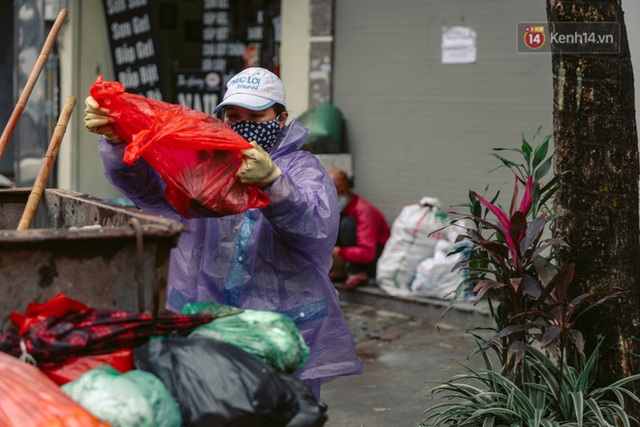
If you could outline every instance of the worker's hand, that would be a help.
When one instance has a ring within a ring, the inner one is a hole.
[[[106,140],[114,144],[122,142],[118,135],[113,128],[112,125],[114,121],[109,114],[109,110],[105,108],[101,108],[96,100],[90,96],[85,99],[85,115],[84,120],[86,129],[91,132],[96,134],[103,135]]]
[[[278,178],[282,173],[272,160],[269,154],[254,142],[250,143],[254,148],[240,151],[244,155],[243,162],[237,173],[237,175],[244,184],[255,184],[262,187],[270,184]]]

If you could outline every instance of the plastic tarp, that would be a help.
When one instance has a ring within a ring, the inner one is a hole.
[[[13,311],[10,316],[13,324],[0,338],[0,350],[18,357],[26,353],[41,367],[48,369],[59,366],[70,360],[80,356],[110,353],[121,348],[132,348],[147,341],[154,335],[167,335],[171,333],[182,333],[186,335],[196,326],[212,321],[214,316],[207,314],[194,314],[190,315],[170,313],[161,315],[154,319],[152,313],[135,313],[106,310],[96,310],[80,302],[67,297],[63,294],[59,294],[42,304],[30,303],[24,315]]]

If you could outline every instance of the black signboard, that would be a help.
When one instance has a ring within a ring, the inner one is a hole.
[[[279,61],[280,25],[280,0],[204,0],[204,9],[202,23],[202,70],[223,73],[238,72],[246,67],[259,66],[270,69],[277,73]]]
[[[201,37],[202,47],[201,51],[202,55],[200,70],[179,70],[174,74],[175,102],[182,105],[211,114],[218,101],[222,96],[228,80],[243,69],[252,66],[260,66],[279,74],[280,16],[280,0],[203,0],[203,8],[202,21],[187,26],[188,37]],[[193,32],[196,28],[201,31],[199,35]]]
[[[180,104],[193,109],[211,113],[223,94],[228,80],[243,69],[252,66],[260,66],[279,73],[280,15],[280,0],[202,0],[188,4],[165,2],[161,3],[150,0],[102,0],[115,79],[124,85],[128,92],[151,98]],[[197,20],[189,20],[188,16],[193,16],[193,7],[199,7],[201,11]],[[169,39],[156,31],[173,31],[173,38]],[[184,38],[174,36],[177,28],[184,28]],[[184,58],[184,51],[193,52],[196,56]],[[181,65],[182,60],[188,59],[189,65]],[[170,58],[172,63],[162,64]],[[194,42],[199,46],[193,51]],[[170,82],[163,78],[170,75]],[[166,55],[174,49],[174,55]]]
[[[103,0],[103,7],[109,39],[113,67],[116,80],[123,84],[128,92],[138,94],[152,99],[163,100],[162,75],[154,34],[155,24],[151,17],[151,9],[150,0]]]
[[[176,103],[194,110],[212,114],[215,107],[220,101],[222,93],[222,79],[219,73],[213,72],[206,72],[199,70],[176,70],[175,74],[175,89]]]

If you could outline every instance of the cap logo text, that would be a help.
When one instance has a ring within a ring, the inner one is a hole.
[[[238,89],[259,90],[260,83],[261,79],[258,77],[236,77],[229,82],[229,85],[234,85]]]

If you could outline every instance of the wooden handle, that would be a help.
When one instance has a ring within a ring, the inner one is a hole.
[[[70,119],[77,102],[75,97],[69,96],[66,100],[53,133],[47,152],[44,158],[38,174],[27,201],[25,209],[18,225],[17,230],[24,230],[28,229],[34,216],[42,196],[49,173],[53,165]]]
[[[0,157],[1,159],[12,133],[23,111],[40,74],[45,65],[58,33],[68,13],[66,9],[61,9],[46,39],[40,54],[32,71],[23,89],[19,99],[10,117],[0,138]]]

